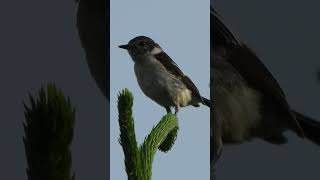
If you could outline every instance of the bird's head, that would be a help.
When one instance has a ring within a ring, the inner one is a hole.
[[[145,36],[138,36],[129,41],[130,42],[126,45],[121,45],[118,47],[124,49],[128,50],[129,53],[134,61],[136,61],[136,58],[140,57],[138,56],[154,55],[159,53],[163,51],[162,50],[160,46],[150,38]]]

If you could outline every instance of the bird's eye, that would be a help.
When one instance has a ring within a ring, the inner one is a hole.
[[[146,44],[146,42],[145,41],[141,41],[140,43],[139,41],[139,46],[145,46]]]

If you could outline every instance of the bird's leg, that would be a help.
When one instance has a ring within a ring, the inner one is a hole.
[[[170,107],[165,107],[165,108],[167,112],[168,113],[166,114],[171,113],[171,111]]]
[[[175,114],[176,116],[179,111],[180,107],[179,105],[175,105]]]

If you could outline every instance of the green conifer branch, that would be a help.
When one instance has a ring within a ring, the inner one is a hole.
[[[140,171],[140,164],[139,151],[136,139],[134,126],[134,122],[132,114],[133,99],[133,95],[127,90],[123,90],[121,94],[118,97],[118,106],[120,133],[120,137],[119,141],[122,146],[124,153],[125,159],[125,163],[126,171],[128,176],[128,180],[135,180],[139,179],[140,174],[139,169]]]
[[[133,96],[129,90],[125,89],[119,94],[118,99],[119,125],[120,127],[120,137],[119,141],[122,146],[124,153],[126,170],[129,180],[151,180],[152,172],[152,165],[153,159],[158,148],[164,152],[169,151],[173,145],[176,139],[178,131],[178,120],[176,116],[172,114],[168,114],[164,116],[156,126],[152,129],[150,133],[145,139],[142,145],[138,149],[138,146],[135,135],[134,122],[132,115],[133,100]]]
[[[71,174],[71,168],[72,164],[70,147],[73,137],[73,131],[75,119],[75,110],[72,106],[69,98],[65,98],[62,92],[57,89],[53,84],[49,84],[46,89],[46,92],[42,87],[38,93],[38,99],[29,94],[30,107],[24,103],[25,115],[25,121],[23,124],[25,135],[23,138],[28,167],[27,168],[27,175],[29,180],[74,180],[75,176]]]
[[[140,154],[141,166],[142,174],[144,177],[144,179],[151,179],[152,173],[152,165],[153,159],[157,150],[163,142],[167,138],[168,134],[177,127],[178,127],[178,122],[176,116],[170,113],[162,118],[160,122],[152,129],[150,133],[144,141],[141,147],[140,148]],[[166,149],[170,149],[175,139],[170,143],[167,143],[168,147],[163,146]]]

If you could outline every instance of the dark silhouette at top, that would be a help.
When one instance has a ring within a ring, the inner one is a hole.
[[[91,74],[95,80],[98,86],[108,100],[110,99],[110,85],[109,81],[110,77],[110,62],[109,57],[110,53],[109,46],[109,31],[110,31],[109,27],[110,23],[109,14],[109,2],[107,5],[107,1],[103,0],[77,0],[78,5],[77,16],[77,26],[82,46],[85,51],[87,61]]]

